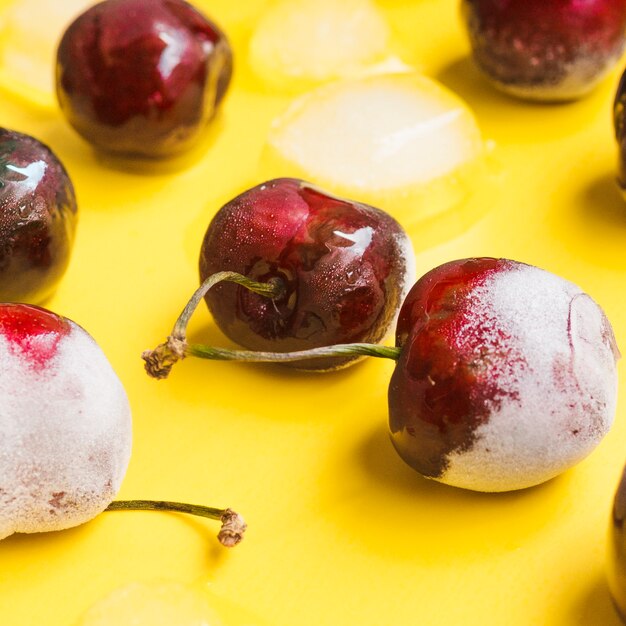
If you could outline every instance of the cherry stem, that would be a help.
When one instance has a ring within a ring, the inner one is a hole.
[[[167,501],[139,500],[112,501],[104,511],[118,511],[123,510],[130,511],[145,510],[156,511],[179,512],[220,521],[222,525],[218,534],[218,539],[221,544],[227,547],[232,547],[238,544],[242,539],[247,526],[243,518],[237,513],[231,509],[221,509],[199,505]]]
[[[375,344],[359,343],[338,344],[299,351],[279,353],[281,352],[273,352],[233,350],[196,344],[188,344],[185,349],[185,354],[201,358],[212,360],[251,362],[295,362],[310,359],[349,356],[367,356],[397,360],[401,349],[397,347],[385,346]]]
[[[281,297],[286,288],[280,279],[275,278],[265,283],[255,281],[235,272],[225,271],[214,274],[207,278],[193,295],[177,320],[171,333],[166,342],[159,345],[153,350],[144,351],[142,355],[147,373],[152,377],[159,379],[167,378],[174,364],[188,355],[211,360],[250,362],[269,362],[282,363],[332,357],[359,356],[368,356],[398,360],[400,348],[364,343],[341,344],[291,352],[272,352],[237,350],[208,346],[200,344],[187,344],[186,333],[188,322],[202,299],[213,286],[224,281],[233,282],[261,295],[274,299]]]
[[[273,299],[281,297],[285,291],[285,287],[280,279],[274,278],[265,283],[258,282],[236,272],[228,271],[222,271],[209,276],[195,292],[176,321],[171,335],[177,339],[185,340],[187,326],[191,317],[206,294],[212,287],[221,282],[234,282],[257,294]]]

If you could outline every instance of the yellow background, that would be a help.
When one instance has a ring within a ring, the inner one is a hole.
[[[79,230],[71,266],[49,307],[83,325],[99,342],[126,386],[134,412],[134,453],[119,497],[181,500],[236,508],[250,523],[246,540],[231,552],[216,545],[215,524],[162,513],[108,513],[77,529],[34,536],[14,536],[0,542],[0,623],[9,626],[69,626],[98,599],[131,582],[167,580],[200,585],[225,602],[228,623],[280,626],[496,625],[617,626],[604,576],[605,540],[613,494],[626,457],[626,411],[622,393],[613,430],[590,457],[565,475],[537,488],[501,495],[470,493],[423,480],[396,456],[386,434],[386,390],[393,363],[374,360],[336,374],[308,375],[273,367],[188,360],[176,367],[168,381],[157,382],[145,376],[139,354],[163,340],[197,282],[196,264],[201,239],[213,213],[233,195],[258,182],[259,158],[271,119],[282,110],[290,98],[266,94],[247,69],[246,46],[253,26],[267,4],[262,0],[206,0],[197,3],[227,31],[235,48],[237,70],[230,94],[204,145],[186,161],[144,170],[131,164],[102,160],[70,129],[58,111],[5,93],[0,98],[0,124],[34,135],[50,145],[65,163],[75,184],[80,206]],[[626,205],[615,187],[616,151],[610,120],[617,72],[586,100],[556,107],[519,102],[494,91],[472,67],[455,0],[389,0],[381,4],[394,29],[394,47],[404,58],[464,97],[476,113],[485,138],[493,141],[498,176],[485,217],[454,239],[445,232],[412,232],[419,275],[443,261],[474,255],[503,256],[538,265],[578,283],[606,309],[623,350],[626,345]],[[193,339],[228,346],[202,306],[191,324]]]

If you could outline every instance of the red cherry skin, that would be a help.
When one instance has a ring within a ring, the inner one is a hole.
[[[402,349],[389,386],[389,421],[392,443],[404,461],[423,475],[449,484],[482,491],[502,491],[521,488],[545,481],[587,456],[609,429],[614,415],[617,384],[615,365],[617,353],[610,324],[597,304],[574,284],[537,268],[506,259],[479,258],[451,261],[429,272],[414,285],[401,308],[397,328],[396,342]]]
[[[300,180],[285,178],[270,181],[248,190],[222,207],[209,225],[201,248],[200,275],[202,280],[219,271],[228,270],[238,272],[258,281],[280,280],[285,287],[285,295],[274,300],[249,292],[242,287],[226,283],[218,285],[207,294],[206,301],[216,322],[223,332],[235,342],[252,350],[287,352],[341,343],[381,341],[393,323],[402,300],[411,282],[414,263],[410,241],[398,223],[386,213],[369,206],[332,196]],[[355,358],[335,358],[293,363],[294,368],[325,370],[348,364]]]
[[[11,303],[0,303],[0,334],[7,340],[12,352],[18,352],[31,362],[32,366],[38,369],[44,368],[56,353],[60,340],[69,333],[71,328],[68,320],[45,309],[34,305]]]
[[[72,183],[63,165],[49,148],[31,136],[0,128],[0,301],[14,301],[40,303],[51,295],[65,271],[69,262],[77,220],[77,205]]]
[[[86,10],[66,29],[58,48],[56,68],[56,84],[59,103],[70,124],[88,141],[99,149],[124,155],[147,157],[168,157],[187,150],[198,140],[225,95],[232,73],[232,52],[224,32],[184,0],[106,0]]]
[[[512,94],[531,99],[554,101],[579,98],[589,92],[618,62],[626,44],[626,0],[462,0],[462,11],[469,35],[474,59],[480,69],[495,85]]]

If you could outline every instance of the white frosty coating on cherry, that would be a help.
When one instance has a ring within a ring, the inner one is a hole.
[[[403,73],[336,82],[318,89],[296,100],[284,114],[274,122],[267,142],[286,161],[297,165],[310,179],[333,188],[349,189],[355,198],[361,190],[387,190],[428,184],[436,179],[453,174],[458,168],[483,156],[483,143],[475,119],[461,99],[434,81],[414,73]]]
[[[617,391],[616,350],[610,325],[600,307],[574,284],[540,269],[520,264],[512,269],[497,273],[472,292],[470,305],[472,312],[459,333],[459,342],[469,339],[488,319],[499,320],[498,326],[512,338],[506,342],[507,356],[490,366],[497,373],[502,394],[492,403],[492,411],[487,422],[476,429],[476,440],[468,451],[452,453],[441,481],[456,486],[483,491],[503,491],[523,488],[544,482],[576,464],[593,450],[610,428],[615,413]],[[497,345],[497,336],[487,333],[486,344],[492,346]]]
[[[269,8],[257,24],[250,43],[250,62],[255,73],[270,85],[290,89],[301,82],[305,84],[356,75],[370,65],[383,61],[389,36],[389,28],[381,11],[369,0],[287,0]]]
[[[0,539],[19,531],[29,533],[63,529],[84,523],[106,508],[119,489],[129,461],[131,448],[131,415],[126,393],[108,361],[94,340],[80,327],[71,322],[71,331],[60,339],[56,353],[44,367],[34,367],[29,358],[13,348],[0,333],[0,362],[3,366],[0,381]]]
[[[593,58],[582,56],[565,65],[563,76],[559,81],[552,84],[546,83],[530,85],[503,82],[489,75],[489,77],[502,91],[518,97],[530,100],[564,102],[581,98],[593,90],[599,83],[603,81],[610,72],[613,66],[618,62],[620,55],[616,55],[609,60]]]

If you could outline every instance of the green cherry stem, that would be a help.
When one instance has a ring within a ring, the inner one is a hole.
[[[208,346],[200,344],[188,344],[186,340],[186,330],[190,319],[202,299],[209,289],[218,283],[226,281],[234,282],[258,294],[274,299],[280,297],[284,292],[284,286],[278,278],[265,283],[261,283],[234,272],[219,272],[209,277],[194,294],[175,323],[173,330],[166,342],[159,345],[153,350],[144,351],[142,355],[147,373],[152,377],[159,379],[167,378],[174,364],[185,357],[190,356],[212,360],[248,362],[268,362],[283,363],[330,357],[353,356],[367,356],[397,360],[401,348],[363,343],[340,344],[292,352],[272,352],[237,350]]]
[[[218,537],[219,542],[226,547],[232,547],[238,544],[242,539],[247,526],[243,518],[237,513],[230,509],[221,509],[198,505],[167,501],[139,500],[112,501],[104,511],[133,511],[142,510],[176,512],[185,513],[222,522]]]
[[[185,351],[186,355],[212,360],[238,361],[245,362],[274,362],[279,363],[300,361],[308,359],[348,356],[367,356],[397,360],[401,349],[397,347],[393,347],[374,344],[360,343],[352,343],[350,344],[338,344],[305,350],[284,353],[274,352],[235,350],[192,344],[187,345]]]
[[[208,291],[217,284],[223,282],[232,282],[242,286],[255,293],[273,299],[281,297],[285,291],[285,287],[282,281],[276,278],[264,283],[256,281],[236,272],[228,271],[222,271],[209,276],[194,293],[181,313],[175,323],[171,334],[165,343],[159,345],[153,350],[144,351],[142,357],[145,362],[145,369],[150,376],[159,379],[167,378],[173,365],[179,360],[185,357],[187,348],[186,333],[188,324],[193,314]]]
[[[192,296],[180,315],[175,324],[171,335],[180,339],[184,339],[189,321],[195,310],[206,294],[212,287],[221,282],[232,282],[242,286],[255,293],[269,298],[274,299],[281,297],[285,291],[285,287],[281,280],[276,278],[264,283],[252,280],[241,274],[229,271],[222,271],[214,274],[208,277],[196,291]]]

